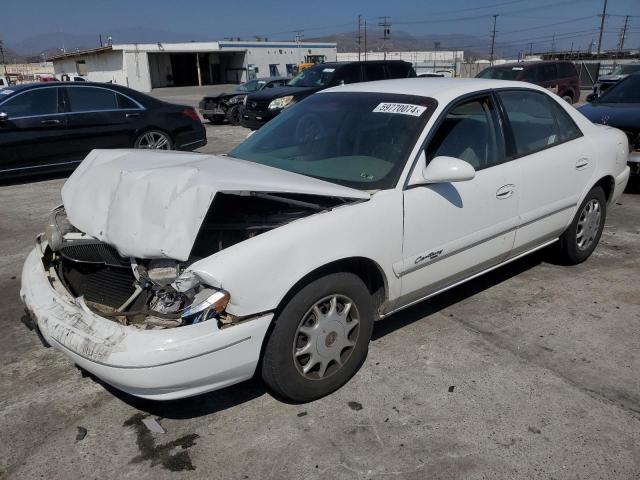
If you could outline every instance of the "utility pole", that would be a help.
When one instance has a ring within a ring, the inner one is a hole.
[[[556,48],[556,44],[555,40],[556,36],[556,32],[554,32],[552,41],[551,48],[552,53],[555,53]]]
[[[491,34],[491,45],[490,60],[490,64],[493,65],[494,59],[495,43],[496,29],[496,25],[498,14],[494,14],[493,17],[493,28]]]
[[[382,36],[383,44],[383,59],[386,60],[387,48],[387,41],[390,36],[390,28],[391,24],[388,19],[388,16],[379,17],[384,21],[378,23],[378,26],[383,26],[383,38]]]
[[[530,42],[529,55],[532,56],[533,52],[533,42]]]
[[[627,15],[626,17],[625,15],[625,20],[624,25],[621,31],[621,34],[619,39],[618,48],[619,53],[624,49],[624,45],[628,28],[629,15]]]
[[[4,41],[0,40],[0,60],[4,66],[4,71],[6,77],[7,74],[7,66],[5,60],[4,49],[3,42]]]
[[[436,67],[437,53],[439,49],[441,42],[434,42],[434,53],[433,70],[434,74],[436,71]]]
[[[303,30],[297,30],[293,32],[295,33],[295,40],[297,47],[297,51],[298,63],[302,63],[301,57],[300,54],[300,41],[303,36]]]
[[[600,27],[598,44],[597,51],[597,55],[599,56],[601,52],[602,40],[603,33],[606,14],[606,12],[607,4],[608,0],[604,0],[603,10],[601,15],[601,20]]]
[[[361,59],[361,41],[362,37],[361,32],[361,19],[362,15],[358,14],[358,32],[357,36],[358,54],[358,61],[362,60]]]
[[[368,58],[367,35],[367,22],[365,19],[364,24],[364,58],[365,62]]]

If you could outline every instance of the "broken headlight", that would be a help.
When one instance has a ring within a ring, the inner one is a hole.
[[[195,296],[191,304],[183,311],[182,316],[186,323],[193,324],[202,322],[211,318],[216,318],[225,311],[230,299],[230,294],[223,290],[219,290],[208,288],[202,288]]]

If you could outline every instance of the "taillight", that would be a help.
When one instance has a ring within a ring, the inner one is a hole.
[[[192,120],[200,122],[200,118],[195,110],[196,109],[189,107],[191,108],[186,108],[182,111],[182,115],[183,115],[192,119]]]

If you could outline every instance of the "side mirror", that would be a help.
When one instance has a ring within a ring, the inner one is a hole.
[[[7,113],[5,112],[0,112],[0,122],[5,122],[9,120],[9,117]]]
[[[415,169],[409,182],[409,185],[416,185],[461,182],[472,180],[475,176],[475,169],[467,162],[457,158],[445,156],[440,156],[436,157],[430,161],[429,165],[426,165],[426,157],[423,151],[419,159],[417,168]]]
[[[597,100],[598,96],[596,93],[592,93],[588,95],[587,94],[586,101],[588,102],[592,102],[596,100]]]

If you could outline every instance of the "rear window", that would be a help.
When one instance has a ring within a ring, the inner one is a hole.
[[[391,63],[387,65],[388,77],[393,79],[398,78],[408,78],[410,75],[410,66],[406,64],[400,63]]]
[[[365,64],[365,81],[385,80],[384,64]]]
[[[502,80],[517,80],[519,76],[523,71],[525,67],[521,67],[490,67],[485,69],[478,74],[475,78],[480,78]]]

